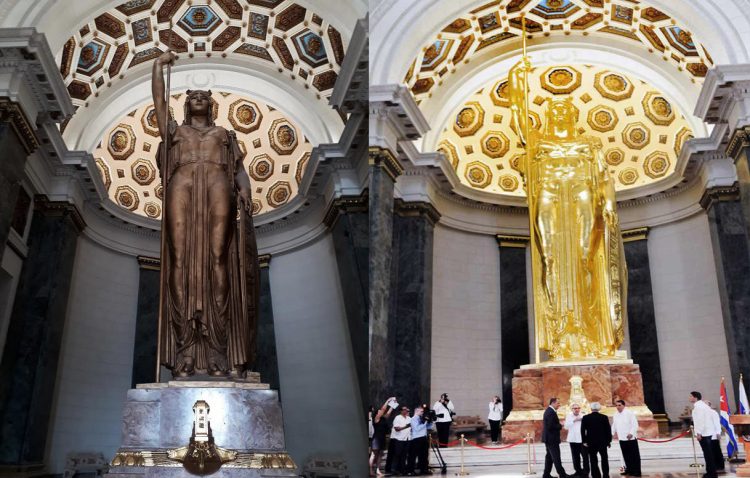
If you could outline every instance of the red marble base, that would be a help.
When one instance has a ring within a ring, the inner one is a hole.
[[[562,423],[564,408],[569,405],[571,385],[569,379],[575,375],[582,377],[584,393],[588,403],[599,402],[602,406],[602,412],[610,416],[616,412],[614,401],[621,398],[635,414],[639,422],[639,438],[656,438],[658,434],[658,425],[651,412],[644,402],[644,397],[641,373],[638,365],[627,363],[591,363],[576,365],[551,365],[535,367],[526,367],[515,370],[512,382],[513,408],[503,426],[502,438],[505,443],[512,443],[531,433],[536,441],[541,440],[542,417],[551,397],[557,397],[563,405],[558,412]],[[564,429],[561,437],[565,439],[566,434]]]

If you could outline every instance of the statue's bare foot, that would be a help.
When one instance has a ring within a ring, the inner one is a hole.
[[[183,365],[179,369],[173,370],[173,376],[177,378],[186,378],[194,375],[195,370],[194,369],[194,361],[192,357],[184,357],[182,361]]]

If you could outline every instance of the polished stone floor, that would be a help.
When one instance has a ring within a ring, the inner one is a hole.
[[[524,477],[529,465],[529,457],[532,464],[532,470],[536,473],[529,478],[541,478],[545,451],[542,443],[536,443],[529,449],[525,445],[509,448],[494,447],[492,446],[481,448],[467,446],[463,453],[464,470],[473,478]],[[639,442],[643,477],[701,478],[704,469],[690,466],[695,462],[694,453],[697,457],[697,462],[703,465],[703,458],[699,447],[693,449],[694,442],[688,436],[668,442],[658,443]],[[445,476],[456,476],[461,468],[462,453],[459,447],[441,449],[441,454],[447,465],[447,472]],[[618,471],[622,461],[619,446],[615,442],[609,451],[610,477],[616,478],[621,476]],[[561,447],[561,455],[563,466],[569,474],[574,472],[569,446],[564,442]],[[735,477],[735,467],[741,463],[726,463],[726,472],[720,473],[719,477]],[[433,475],[440,476],[440,469],[433,466],[437,463],[435,454],[431,450],[430,457]],[[742,450],[739,458],[745,458]],[[724,442],[721,449],[726,450]]]

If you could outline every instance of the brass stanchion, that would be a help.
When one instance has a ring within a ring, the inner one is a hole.
[[[530,433],[526,433],[527,449],[527,471],[522,474],[525,475],[534,475],[538,474],[532,469],[531,456],[532,458],[532,438]]]
[[[694,427],[692,424],[690,427],[691,436],[691,440],[694,458],[694,462],[690,464],[690,467],[696,468],[696,476],[700,478],[700,469],[704,466],[699,463],[697,459],[697,455],[695,445],[695,438]]]
[[[461,433],[460,438],[461,445],[460,456],[461,462],[460,467],[460,471],[456,473],[456,476],[465,476],[469,475],[469,473],[465,471],[464,464],[464,457],[465,439],[465,435]]]

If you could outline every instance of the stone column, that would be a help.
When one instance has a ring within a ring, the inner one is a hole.
[[[136,384],[152,383],[156,382],[157,352],[157,346],[159,311],[160,281],[160,259],[142,256],[137,257],[140,267],[139,286],[135,338],[133,355],[132,378],[132,388],[136,388]]]
[[[648,228],[639,228],[623,232],[624,247],[628,272],[627,315],[629,339],[632,359],[640,368],[643,379],[644,399],[646,404],[654,414],[665,414],[665,409],[655,314],[647,242]]]
[[[271,389],[280,390],[279,374],[274,322],[269,272],[270,268],[271,254],[259,255],[260,275],[260,298],[257,334],[257,354],[255,370],[260,373],[262,382],[270,384]]]
[[[731,382],[737,391],[737,380],[740,373],[750,377],[750,273],[750,251],[748,247],[748,217],[743,210],[743,203],[747,198],[740,199],[741,189],[739,185],[725,187],[718,187],[707,189],[700,203],[706,210],[708,217],[720,294],[731,374]],[[747,156],[743,160],[747,166]]]
[[[57,371],[78,236],[85,226],[77,210],[70,203],[49,201],[39,195],[35,200],[35,209],[28,241],[28,255],[24,263],[16,295],[5,347],[0,365],[0,435],[0,464],[31,470],[43,467],[51,411],[53,403]]]
[[[432,299],[434,226],[440,218],[438,211],[428,202],[406,202],[396,198],[393,222],[391,301],[389,331],[393,338],[393,347],[390,352],[394,362],[392,392],[397,393],[402,402],[411,408],[420,403],[430,403],[431,371]]]
[[[394,392],[392,379],[393,375],[393,350],[395,345],[393,332],[389,330],[389,310],[391,298],[391,276],[393,235],[394,185],[396,178],[404,169],[392,152],[388,149],[371,147],[369,151],[370,176],[368,208],[369,216],[369,390],[369,402],[382,404],[389,394]]]
[[[324,222],[331,230],[346,312],[347,322],[359,384],[360,395],[363,405],[368,404],[368,305],[369,283],[368,271],[369,249],[369,238],[368,193],[358,196],[346,196],[335,199],[325,217]]]
[[[3,249],[8,237],[17,201],[21,181],[24,177],[24,169],[28,155],[32,153],[38,145],[37,139],[29,121],[18,103],[10,101],[6,98],[0,98],[0,149],[3,153],[0,163],[0,246],[0,254]]]
[[[501,345],[502,400],[505,417],[513,410],[512,391],[512,382],[514,370],[518,369],[523,365],[531,363],[529,344],[529,322],[527,276],[527,248],[529,240],[528,236],[497,235],[500,260],[500,307]]]

